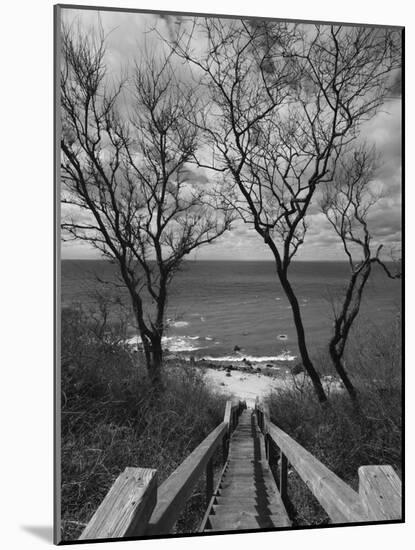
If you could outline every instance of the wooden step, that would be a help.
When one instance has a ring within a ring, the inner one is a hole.
[[[250,496],[240,496],[237,503],[245,508],[252,507],[263,507],[273,505],[273,504],[278,505],[278,499],[273,495],[268,495],[267,498],[260,501],[254,497]],[[213,506],[220,505],[231,505],[235,508],[235,499],[232,497],[230,498],[219,495],[215,497]]]
[[[236,467],[257,469],[262,467],[268,468],[270,467],[263,464],[264,461],[254,455],[252,459],[247,459],[243,457],[239,458],[235,455],[233,457],[229,457],[228,463],[229,467]]]
[[[226,513],[219,516],[210,516],[208,520],[208,527],[213,531],[227,531],[234,530],[257,529],[261,529],[281,527],[289,527],[290,523],[288,519],[285,515],[270,515],[264,516],[256,515],[245,512],[238,512],[234,513]]]
[[[205,532],[252,530],[290,526],[290,522],[265,455],[265,447],[264,438],[257,426],[256,417],[252,415],[252,411],[244,411],[240,417],[239,422],[230,439],[227,464],[222,473],[222,478],[217,486],[216,493],[212,499],[202,526]]]
[[[245,503],[236,507],[234,502],[226,504],[216,505],[212,506],[212,511],[211,515],[215,515],[219,516],[223,514],[237,512],[237,511],[249,513],[255,515],[273,515],[279,513],[280,509],[276,504],[267,504],[263,505],[253,504],[248,505]]]
[[[220,485],[220,491],[222,495],[225,490],[234,490],[238,492],[247,491],[251,491],[259,494],[263,492],[269,492],[273,493],[277,490],[276,486],[269,480],[257,480],[243,478],[243,480],[239,480],[225,478]]]
[[[262,461],[257,461],[249,462],[243,461],[238,462],[234,461],[230,461],[226,469],[225,473],[232,472],[237,472],[246,473],[251,472],[254,474],[264,473],[268,475],[269,473],[271,476],[271,470],[267,463],[263,463]]]
[[[268,479],[272,481],[274,479],[272,474],[270,470],[254,469],[230,468],[225,472],[223,477],[232,478],[232,479],[240,477],[244,478],[250,477],[255,480],[259,480]]]
[[[223,477],[234,478],[246,478],[246,479],[250,477],[254,480],[258,480],[259,481],[264,480],[268,480],[273,481],[274,479],[271,470],[265,470],[261,468],[251,470],[247,469],[235,468],[230,468],[225,472]]]
[[[220,502],[218,501],[212,504],[223,504],[225,499],[229,501],[237,504],[237,501],[241,500],[248,501],[252,501],[259,505],[266,503],[274,502],[279,503],[281,498],[280,495],[277,491],[264,490],[260,492],[257,492],[253,490],[233,489],[225,488],[227,489],[220,489],[215,496],[218,499],[222,499]]]

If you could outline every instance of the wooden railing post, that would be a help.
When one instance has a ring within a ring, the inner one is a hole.
[[[281,450],[280,465],[280,474],[286,470],[284,459],[290,464],[305,483],[325,510],[333,523],[363,522],[368,520],[362,506],[359,494],[331,471],[308,451],[277,426],[270,422],[268,429],[268,433],[272,441]],[[280,478],[280,488],[284,493],[284,480],[285,474],[283,474],[282,484]]]
[[[152,469],[127,467],[124,471],[116,480],[79,538],[80,540],[114,538],[123,538],[129,536],[138,536],[143,535],[147,527],[149,519],[155,507],[157,498],[157,481],[156,470]]]
[[[262,420],[263,426],[263,430],[264,436],[267,432],[267,428],[270,421],[270,415],[269,408],[268,404],[263,404],[263,422]]]
[[[363,507],[369,519],[374,521],[397,520],[402,519],[402,511],[401,482],[397,474],[391,466],[381,465],[363,466],[358,469],[359,481],[359,493]]]
[[[231,419],[232,407],[232,403],[229,399],[226,403],[224,417],[224,422],[228,424],[230,427]]]
[[[229,444],[228,446],[229,440],[227,434],[223,437],[222,442],[222,461],[224,465],[226,461],[228,456],[228,450]]]
[[[287,492],[288,470],[288,462],[287,458],[284,453],[280,450],[280,485],[279,489],[282,500],[285,505],[287,504],[288,490]]]
[[[213,471],[213,460],[211,457],[207,464],[206,469],[206,505],[208,506],[210,501],[213,494],[213,486],[214,482]]]
[[[223,463],[225,463],[227,459],[229,446],[229,439],[231,431],[232,406],[231,399],[226,402],[224,417],[224,421],[228,427],[227,431],[222,441],[222,449]]]

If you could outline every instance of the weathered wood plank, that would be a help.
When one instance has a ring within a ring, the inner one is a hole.
[[[215,516],[210,516],[208,522],[212,531],[226,531],[252,529],[260,529],[280,527],[289,527],[290,523],[286,515],[269,515],[263,516],[252,514],[243,511],[241,512],[231,513]]]
[[[364,522],[369,520],[361,503],[360,496],[356,492],[305,449],[279,428],[270,422],[268,426],[268,432],[271,438],[278,446],[303,480],[326,511],[333,522],[337,523],[356,522]]]
[[[282,510],[286,514],[285,509],[282,503],[278,503],[276,500],[271,503],[267,504],[261,504],[257,502],[252,502],[248,505],[246,500],[241,502],[234,502],[226,504],[214,504],[212,508],[213,515],[221,515],[222,513],[245,512],[254,514],[259,515],[268,515],[278,513]]]
[[[157,483],[156,469],[132,468],[128,467],[116,480],[83,532],[79,538],[81,540],[111,538],[120,538],[130,536],[139,536],[143,534],[147,526],[148,521],[156,503]]]
[[[226,422],[222,422],[219,426],[208,435],[205,439],[180,465],[159,488],[157,498],[157,504],[151,517],[146,533],[147,535],[164,534],[169,533],[174,524],[178,519],[187,500],[191,495],[194,487],[198,479],[202,474],[209,460],[218,447],[222,443],[222,439],[228,429]]]
[[[369,518],[374,521],[389,520],[398,520],[402,519],[402,504],[401,481],[392,467],[385,465],[376,465],[372,466],[363,466],[358,469],[359,481],[359,494],[361,498],[362,504]]]
[[[279,502],[278,499],[277,493],[272,495],[268,495],[263,499],[261,499],[261,503],[259,503],[257,497],[250,495],[243,495],[238,496],[238,504],[242,505],[247,508],[251,506],[265,506],[274,504]],[[233,496],[229,497],[221,495],[215,498],[215,505],[228,505],[235,502]]]

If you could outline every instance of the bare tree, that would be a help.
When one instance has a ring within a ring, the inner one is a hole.
[[[275,260],[277,276],[291,305],[302,363],[311,379],[320,403],[327,400],[322,384],[309,355],[299,302],[290,281],[289,268],[306,235],[306,216],[318,185],[331,181],[338,156],[345,145],[356,137],[360,124],[372,116],[383,102],[387,89],[389,74],[396,64],[396,45],[400,35],[384,29],[330,25],[296,25],[289,23],[209,19],[196,19],[191,29],[182,29],[171,48],[194,68],[194,77],[204,84],[208,100],[198,122],[211,152],[197,158],[199,164],[223,173],[228,183],[224,196],[245,222],[251,224],[269,247]]]
[[[338,170],[333,182],[325,187],[321,207],[326,217],[341,240],[349,264],[350,276],[344,295],[338,306],[334,306],[334,320],[333,333],[329,343],[329,351],[332,362],[354,404],[358,407],[358,397],[357,392],[346,370],[343,359],[345,349],[350,331],[359,311],[365,286],[369,278],[374,264],[380,265],[389,278],[401,278],[400,269],[395,265],[392,269],[380,258],[383,244],[374,244],[374,238],[369,226],[370,213],[381,198],[381,190],[375,188],[374,179],[378,165],[375,150],[362,145],[345,155],[338,164]]]
[[[158,59],[154,57],[143,58],[135,65],[133,83],[125,79],[112,85],[107,73],[105,51],[105,38],[103,33],[87,35],[68,28],[63,30],[62,44],[61,95],[62,137],[61,142],[62,155],[61,170],[63,186],[62,201],[65,207],[62,227],[65,238],[86,241],[115,263],[129,294],[144,352],[149,375],[155,388],[161,388],[162,343],[169,284],[182,263],[183,258],[193,250],[218,238],[230,225],[230,217],[225,213],[218,214],[205,200],[205,189],[189,180],[188,161],[194,156],[198,143],[198,130],[191,118],[197,107],[197,95],[188,87],[184,90],[177,78],[169,56]]]

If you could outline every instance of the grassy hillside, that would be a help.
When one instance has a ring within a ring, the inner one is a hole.
[[[61,417],[62,445],[62,536],[65,541],[77,538],[116,478],[128,466],[135,466],[157,468],[160,482],[167,477],[222,419],[225,406],[224,398],[213,394],[207,387],[200,372],[179,364],[165,368],[165,391],[160,397],[154,396],[148,383],[144,367],[122,342],[116,332],[96,331],[97,325],[79,309],[75,310],[64,309],[62,313],[62,413]],[[187,511],[187,522],[179,522],[179,529],[188,531],[200,515],[203,499],[196,494]]]
[[[400,321],[398,317],[387,332],[381,334],[376,328],[367,323],[356,328],[347,351],[346,364],[360,393],[361,413],[356,415],[346,393],[330,393],[331,406],[325,411],[318,404],[310,385],[272,393],[269,399],[271,419],[345,481],[357,489],[358,485],[358,466],[376,464],[391,464],[401,476],[402,464],[402,440],[401,348]],[[289,494],[292,505],[291,512],[297,525],[319,524],[327,522],[328,518],[300,478],[292,471],[289,478]],[[332,373],[328,358],[322,353],[313,359],[321,372]]]

